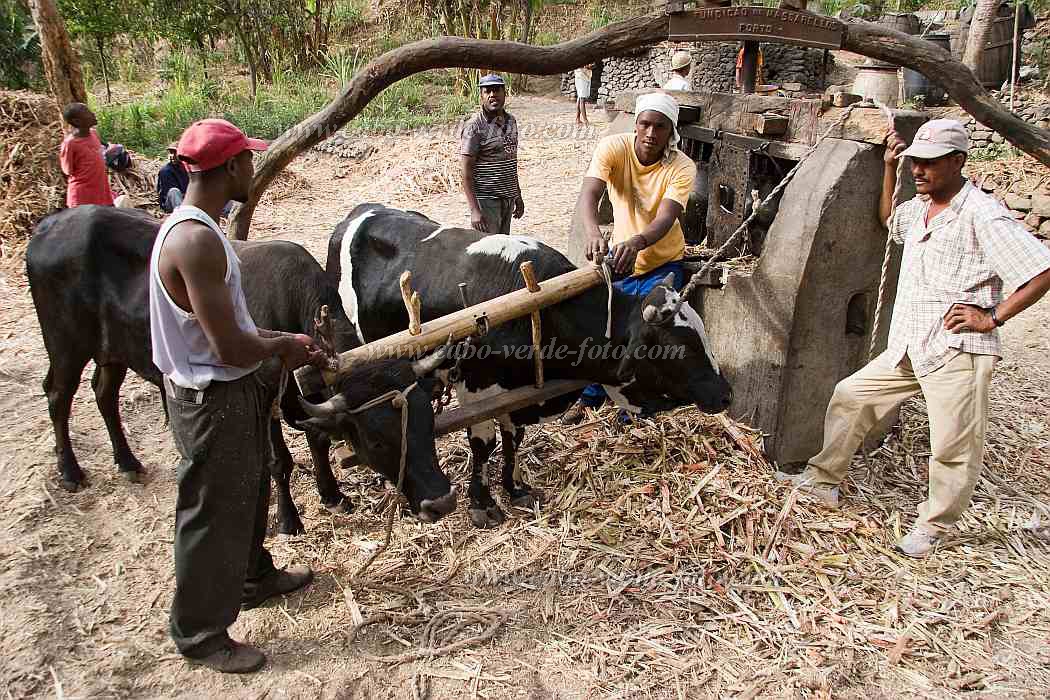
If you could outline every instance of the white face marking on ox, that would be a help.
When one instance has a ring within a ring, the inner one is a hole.
[[[359,323],[359,313],[357,296],[352,283],[352,275],[353,269],[350,250],[354,238],[361,225],[376,212],[372,210],[360,215],[351,221],[344,232],[340,250],[341,277],[338,283],[338,290],[346,312],[356,330],[358,339],[362,344],[366,342]]]
[[[441,226],[424,238],[419,242],[426,242],[431,240],[438,236],[441,232],[448,230],[453,227],[445,226]]]
[[[633,384],[635,380],[632,380],[621,386],[602,385],[611,400],[619,407],[633,414],[640,414],[642,410],[641,407],[635,405],[630,402],[622,392],[622,390]]]
[[[674,322],[675,326],[692,328],[698,335],[703,345],[710,363],[716,374],[720,374],[720,368],[712,352],[710,342],[707,335],[703,321],[699,315],[691,305],[687,303],[683,303],[678,313],[675,317]],[[676,302],[679,297],[677,293],[672,292]]]
[[[509,263],[514,263],[522,254],[539,249],[539,242],[535,239],[527,237],[503,234],[491,234],[469,245],[466,249],[466,253],[470,255],[489,255],[501,257]]]

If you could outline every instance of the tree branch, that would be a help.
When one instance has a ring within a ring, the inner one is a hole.
[[[386,53],[371,62],[359,72],[338,97],[321,110],[281,135],[265,153],[258,167],[249,199],[238,209],[231,222],[231,235],[241,241],[247,238],[251,218],[262,194],[286,165],[301,153],[332,135],[356,116],[385,88],[406,77],[427,70],[452,67],[481,68],[537,75],[550,75],[564,72],[600,59],[663,40],[667,34],[667,15],[649,15],[613,24],[578,39],[545,48],[512,42],[443,37],[411,43]]]
[[[1050,132],[1037,128],[1014,115],[988,93],[967,67],[951,58],[949,52],[940,47],[915,37],[869,22],[854,20],[847,24],[847,33],[843,48],[853,52],[916,70],[945,89],[958,104],[981,123],[1001,134],[1010,142],[1031,155],[1045,165],[1050,166]]]
[[[613,24],[575,40],[548,47],[537,47],[520,43],[447,37],[415,42],[386,53],[366,65],[331,103],[280,136],[270,147],[259,164],[248,201],[238,209],[231,223],[231,236],[242,240],[247,238],[251,219],[263,193],[285,166],[299,154],[334,134],[364,109],[382,90],[405,77],[427,70],[453,67],[490,69],[538,75],[556,74],[667,39],[668,15],[653,14]],[[918,70],[946,90],[950,96],[971,115],[1041,162],[1050,166],[1050,132],[1039,129],[1011,114],[982,87],[969,69],[952,59],[949,53],[940,47],[880,25],[854,19],[848,25],[843,47],[856,53]]]

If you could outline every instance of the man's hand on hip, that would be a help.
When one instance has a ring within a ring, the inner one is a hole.
[[[978,332],[983,333],[990,332],[997,327],[990,313],[977,306],[965,304],[954,304],[944,318],[943,324],[945,329],[952,333],[971,332]]]

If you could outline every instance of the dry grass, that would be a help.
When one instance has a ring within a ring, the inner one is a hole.
[[[0,259],[9,260],[17,256],[24,247],[34,225],[42,216],[64,204],[65,185],[58,162],[59,149],[63,136],[60,114],[52,98],[25,91],[0,91]]]
[[[416,628],[449,610],[514,611],[496,637],[527,633],[548,654],[583,672],[599,695],[782,697],[794,692],[813,697],[870,697],[888,679],[942,698],[964,690],[986,690],[1003,697],[1050,682],[1050,656],[1040,642],[1050,631],[1050,531],[1045,478],[1050,431],[1046,421],[1025,417],[1040,404],[1039,377],[1019,388],[1012,381],[1021,368],[1003,364],[996,381],[987,469],[958,532],[927,561],[914,561],[895,552],[892,542],[906,531],[925,490],[928,426],[921,400],[904,406],[902,427],[866,460],[857,457],[841,512],[809,504],[773,479],[773,468],[760,456],[761,438],[744,426],[690,409],[628,427],[620,427],[609,409],[579,427],[546,426],[530,430],[520,453],[531,483],[548,495],[541,512],[524,514],[497,532],[478,532],[460,526],[458,513],[450,527],[426,527],[405,521],[395,526],[393,544],[374,562],[369,579],[350,585],[347,574],[378,545],[379,533],[353,542],[317,527],[293,548],[319,554],[317,564],[337,578],[345,613],[355,625],[347,638],[348,650],[380,663],[411,662],[413,678],[451,672],[448,662],[428,661],[426,635],[416,639]],[[467,480],[467,449],[460,438],[446,438],[440,449],[442,464],[456,484]],[[363,489],[359,514],[379,520],[388,496]],[[448,640],[484,642],[482,621],[462,622]]]
[[[1029,196],[1036,193],[1043,194],[1050,194],[1050,171],[1031,156],[1022,153],[1015,157],[986,161],[969,160],[965,168],[965,174],[986,191],[992,191],[1001,196],[1011,193]]]

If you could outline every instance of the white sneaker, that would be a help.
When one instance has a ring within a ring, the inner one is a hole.
[[[777,481],[793,484],[803,498],[816,501],[830,508],[837,509],[839,505],[840,490],[838,486],[833,487],[814,484],[816,478],[808,469],[798,474],[790,474],[778,471],[775,475]]]
[[[917,524],[909,533],[896,543],[897,549],[907,556],[915,558],[925,558],[946,534]]]

